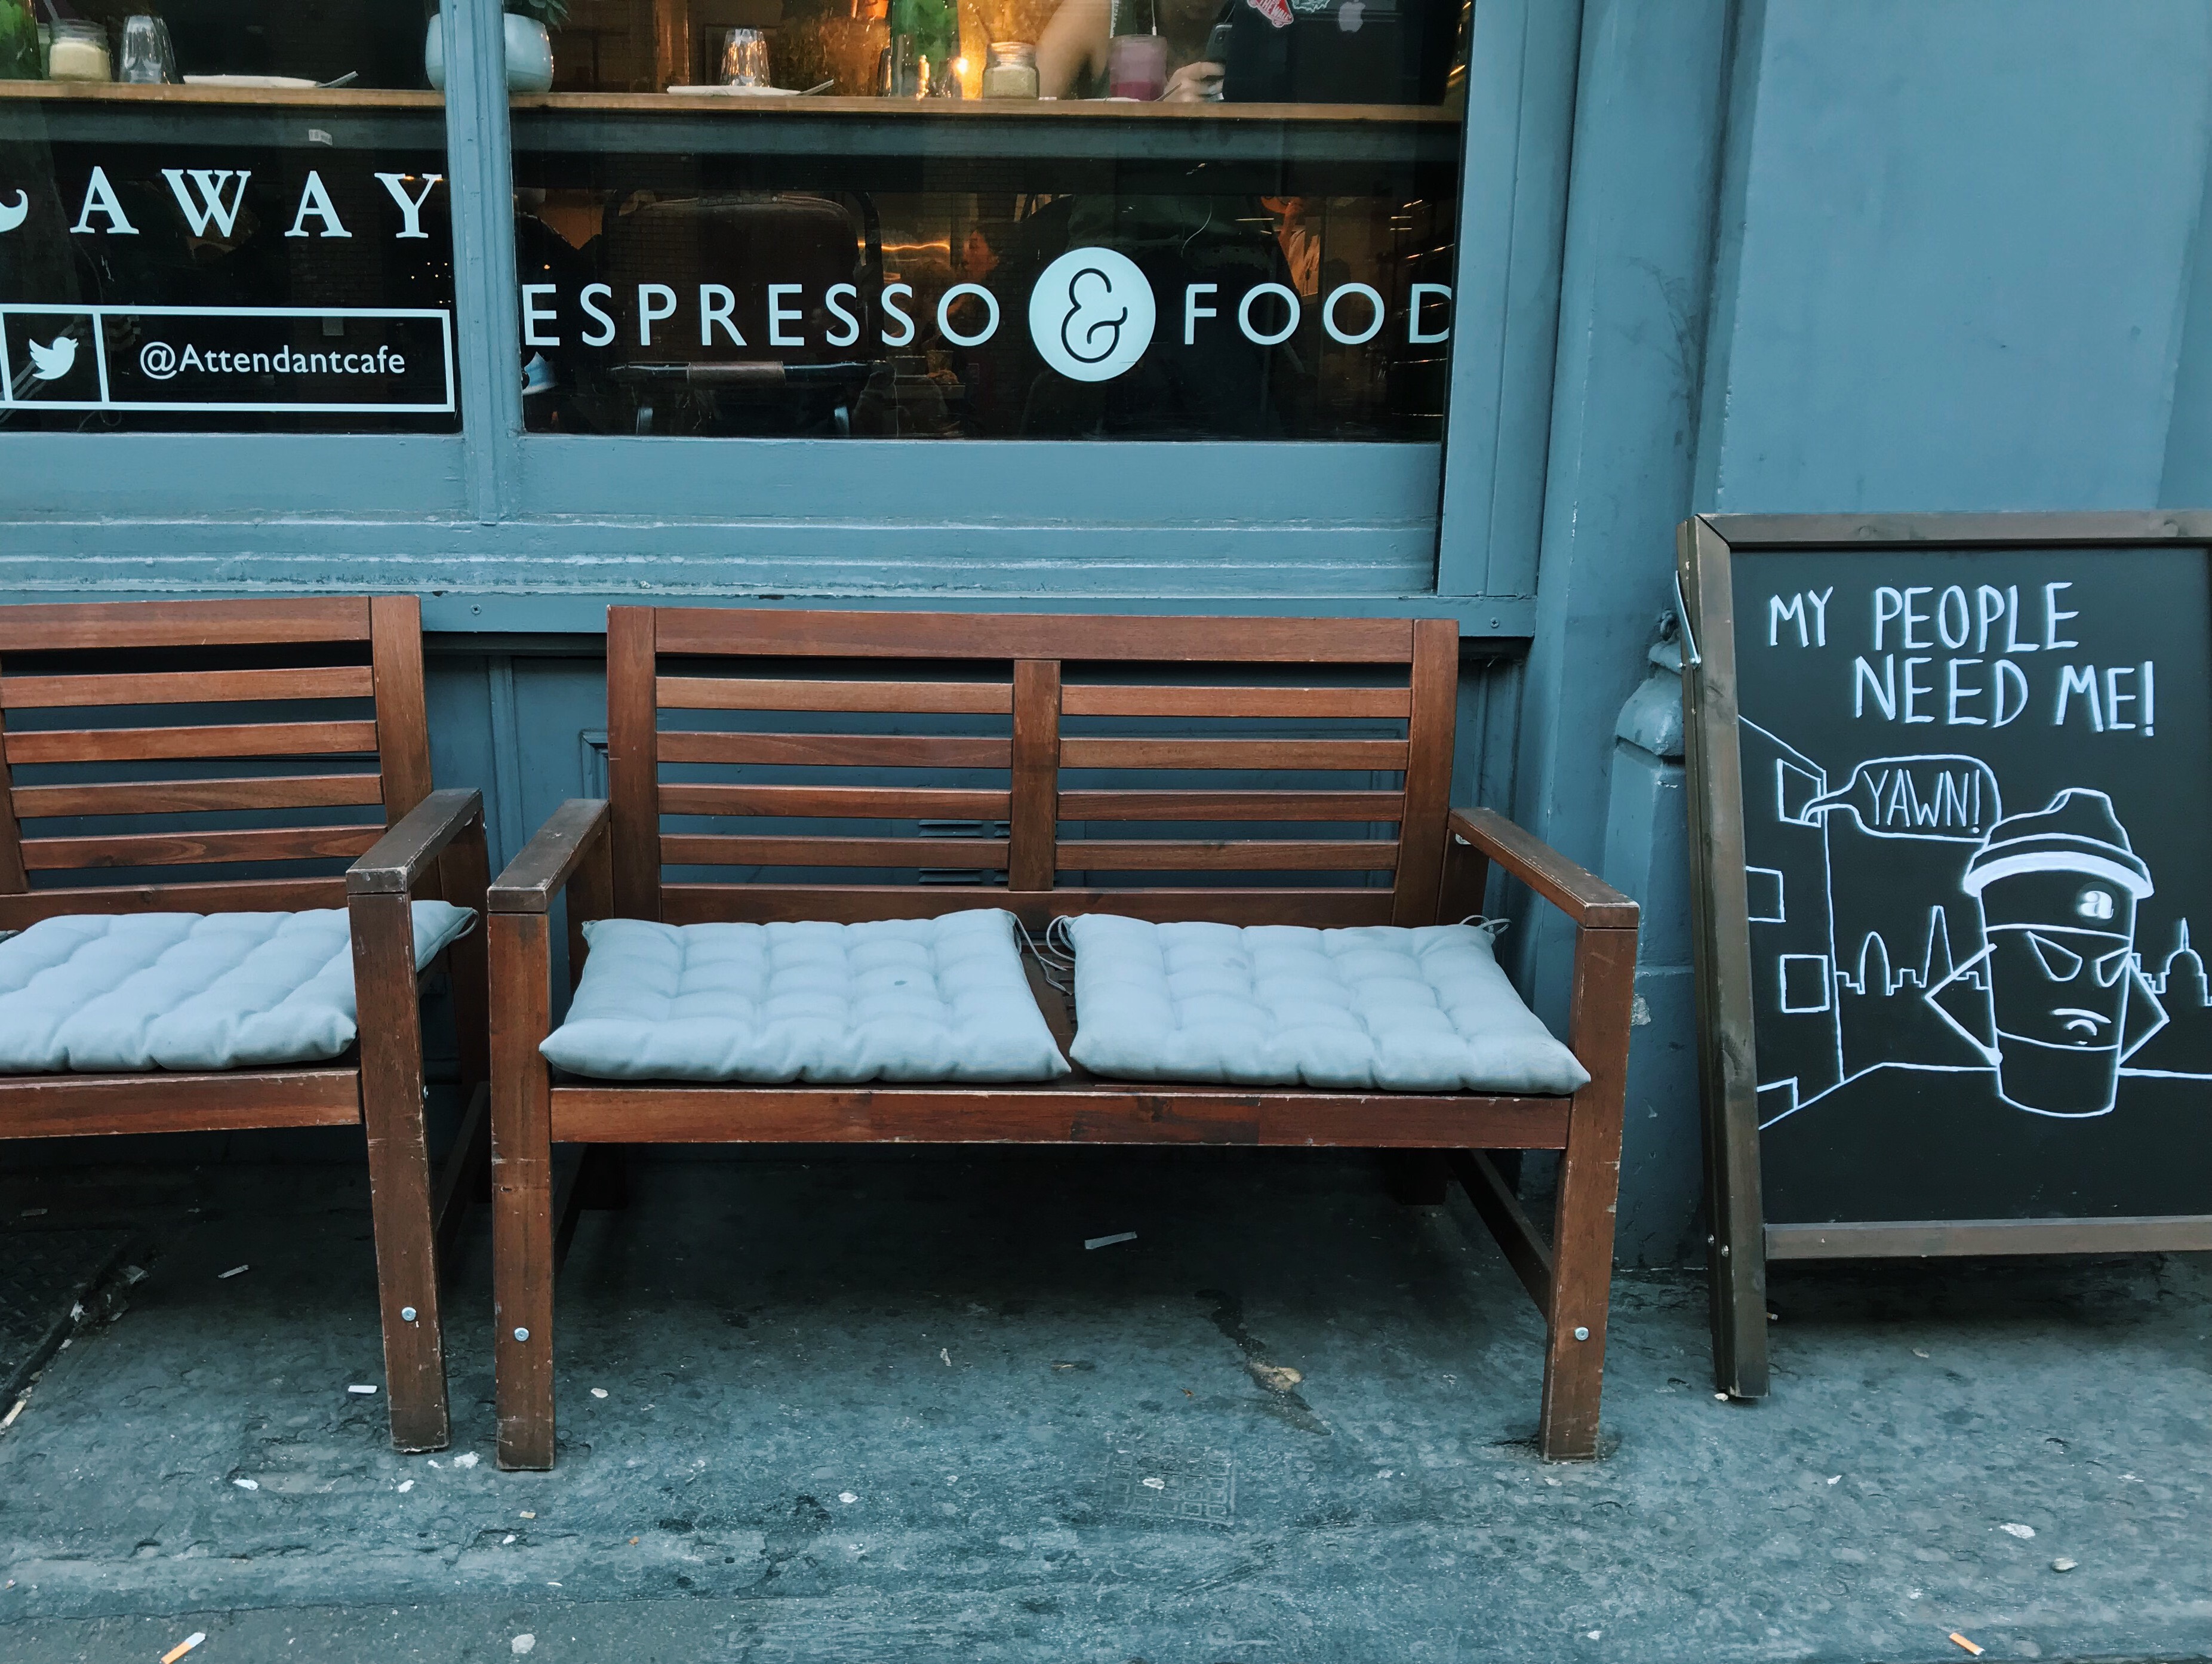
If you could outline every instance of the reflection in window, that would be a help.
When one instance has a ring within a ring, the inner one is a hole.
[[[37,0],[27,49],[15,0],[0,2],[0,430],[457,430],[451,246],[436,31],[414,7],[280,5],[274,0],[174,0],[156,16],[139,0],[111,5]]]
[[[1445,391],[1466,9],[1455,0],[720,0],[664,9],[650,39],[614,0],[580,0],[554,38],[554,94],[518,99],[514,114],[526,422],[536,432],[833,437],[1437,439]]]

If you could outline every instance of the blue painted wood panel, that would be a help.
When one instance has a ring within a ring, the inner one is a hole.
[[[1733,170],[1701,453],[1700,506],[1731,511],[2126,508],[2159,502],[2212,114],[2212,9],[2195,0],[1769,0],[1747,10],[1754,60],[1730,127]]]

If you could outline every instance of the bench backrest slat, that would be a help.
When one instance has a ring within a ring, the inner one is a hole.
[[[44,604],[0,609],[0,928],[75,910],[219,910],[343,905],[343,863],[360,854],[431,789],[418,604],[413,596],[256,600]]]
[[[1167,618],[616,608],[609,612],[609,759],[617,912],[671,921],[914,917],[977,905],[1005,904],[1035,926],[1057,913],[1102,908],[1160,917],[1337,925],[1432,922],[1439,887],[1453,748],[1458,635],[1451,620]]]

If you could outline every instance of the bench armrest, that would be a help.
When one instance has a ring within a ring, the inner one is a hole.
[[[1639,922],[1639,905],[1493,810],[1472,808],[1450,811],[1447,831],[1455,844],[1468,845],[1486,859],[1493,861],[1564,911],[1578,928],[1634,930]],[[1474,904],[1481,905],[1479,890]]]
[[[410,893],[432,862],[467,828],[482,824],[482,799],[477,790],[456,788],[433,792],[392,828],[349,868],[345,876],[348,896]]]
[[[543,914],[550,910],[551,902],[596,851],[605,857],[610,823],[609,805],[605,799],[578,799],[567,800],[491,884],[489,893],[489,909],[498,914]]]
[[[427,873],[437,869],[437,893],[452,904],[482,912],[485,905],[487,853],[481,793],[472,788],[434,791],[382,835],[346,872],[347,903],[353,935],[365,1095],[374,1070],[398,1070],[379,1078],[408,1105],[417,1106],[421,1090],[420,1033],[410,897]],[[488,1080],[486,962],[484,932],[471,931],[450,945],[455,1023],[464,1087]]]

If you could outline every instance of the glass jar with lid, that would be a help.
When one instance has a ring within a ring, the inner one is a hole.
[[[108,36],[104,25],[80,21],[58,21],[52,26],[52,35],[48,54],[47,74],[49,80],[64,82],[106,82],[113,79]]]
[[[982,76],[981,96],[986,99],[1038,99],[1040,86],[1034,43],[996,40],[988,45],[988,60]]]

